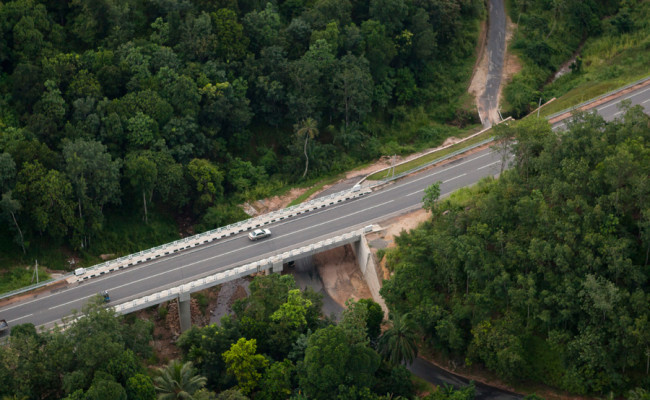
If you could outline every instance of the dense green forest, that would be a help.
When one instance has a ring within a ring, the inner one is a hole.
[[[95,254],[133,251],[143,244],[124,239],[107,220],[123,218],[133,231],[140,222],[161,222],[151,211],[167,216],[188,218],[200,230],[216,227],[245,217],[235,203],[263,197],[293,182],[342,171],[384,153],[442,142],[451,129],[431,121],[466,123],[472,115],[456,113],[471,72],[479,23],[485,12],[480,0],[316,0],[258,1],[146,0],[76,0],[68,2],[43,0],[0,1],[0,174],[3,250],[5,255],[13,238],[15,254],[37,252],[52,244]],[[148,240],[170,240],[169,234]]]
[[[607,89],[613,89],[630,81],[647,75],[650,61],[650,4],[643,0],[587,0],[583,1],[561,0],[552,1],[540,0],[507,0],[509,16],[517,26],[510,47],[522,62],[522,70],[504,90],[505,109],[516,117],[520,117],[537,106],[540,97],[546,102],[552,98],[561,96],[571,89],[587,82],[591,83],[583,90],[595,86],[596,92],[581,100],[586,100],[608,90],[596,91],[600,82],[615,81]],[[549,85],[551,77],[563,63],[571,59],[572,55],[580,50],[578,57],[570,66],[571,72],[561,77],[557,83]]]
[[[153,323],[130,316],[116,317],[111,309],[102,307],[100,298],[87,305],[80,316],[64,331],[38,332],[29,324],[14,327],[7,344],[0,347],[0,395],[3,399],[130,400],[178,399],[191,400],[302,399],[381,400],[416,398],[410,374],[400,361],[412,359],[415,339],[412,329],[397,320],[380,336],[380,325],[384,316],[380,306],[371,300],[350,302],[338,325],[321,315],[322,296],[311,291],[299,292],[291,275],[274,275],[255,277],[251,285],[251,297],[236,302],[234,315],[223,317],[220,326],[215,324],[200,328],[194,327],[179,337],[178,343],[183,355],[182,360],[157,360],[151,346]],[[443,388],[422,398],[426,400],[472,400],[474,391],[472,385],[462,390]],[[161,306],[156,313],[161,317],[166,309]],[[157,369],[151,365],[167,364]]]
[[[636,387],[650,388],[650,119],[639,106],[626,111],[622,121],[607,123],[594,114],[579,115],[562,134],[553,132],[545,120],[526,119],[511,127],[500,126],[499,133],[515,156],[513,168],[504,172],[498,180],[488,180],[432,207],[432,219],[419,228],[398,238],[398,248],[385,256],[394,276],[383,284],[382,293],[391,310],[409,314],[425,337],[425,343],[448,357],[468,364],[481,364],[509,382],[538,382],[579,394],[620,394]]]

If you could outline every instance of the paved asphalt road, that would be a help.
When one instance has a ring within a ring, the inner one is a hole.
[[[118,303],[210,274],[260,259],[367,225],[420,207],[424,189],[437,181],[441,181],[441,194],[445,195],[459,188],[471,185],[483,177],[498,174],[500,170],[500,157],[489,148],[391,184],[366,196],[270,225],[273,234],[270,238],[251,243],[244,233],[230,238],[222,239],[204,246],[83,282],[25,298],[21,301],[0,308],[0,318],[5,319],[12,325],[29,322],[38,326],[54,322],[71,313],[72,309],[80,309],[89,298],[102,290],[108,290],[114,303]],[[601,105],[596,108],[608,120],[620,115],[616,104],[623,99],[630,99],[633,105],[641,104],[650,115],[650,85],[610,102]]]
[[[489,20],[486,49],[488,58],[488,70],[485,90],[479,97],[479,107],[484,127],[490,126],[499,121],[496,120],[498,105],[498,98],[505,56],[505,50],[506,42],[505,38],[506,30],[506,15],[504,5],[504,0],[490,0],[488,3]]]
[[[624,100],[630,100],[632,106],[637,105],[641,105],[644,109],[646,114],[650,114],[650,85],[646,85],[630,93],[624,95],[614,100],[607,102],[595,107],[595,110],[608,121],[621,117],[623,113],[620,109],[620,103]],[[567,119],[554,124],[553,130],[564,129],[566,126]]]
[[[412,364],[407,368],[414,374],[419,377],[437,385],[444,385],[442,384],[452,385],[459,388],[469,385],[469,380],[465,378],[446,371],[427,361],[417,357]],[[475,382],[476,400],[494,399],[495,400],[509,400],[522,399],[521,395],[515,393],[509,392]]]

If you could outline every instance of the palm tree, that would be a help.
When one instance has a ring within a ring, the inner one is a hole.
[[[303,174],[303,179],[306,175],[308,170],[308,157],[307,150],[308,140],[314,138],[319,134],[318,125],[317,121],[312,118],[308,118],[301,121],[300,125],[296,125],[297,129],[297,136],[300,137],[305,136],[304,151],[306,162],[305,170]]]
[[[195,394],[206,384],[207,380],[205,377],[196,374],[191,362],[183,363],[177,360],[173,360],[170,364],[158,370],[158,375],[154,380],[155,388],[158,393],[158,400],[174,400],[178,399],[191,400],[196,400]]]
[[[389,317],[392,326],[384,332],[379,339],[378,345],[379,353],[391,363],[395,365],[405,362],[409,364],[413,362],[418,353],[417,344],[417,338],[415,325],[408,314],[401,315],[396,313],[391,313]]]

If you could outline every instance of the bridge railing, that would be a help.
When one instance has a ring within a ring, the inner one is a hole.
[[[233,267],[221,272],[212,274],[184,283],[149,294],[128,300],[113,307],[116,312],[124,314],[147,308],[160,303],[178,298],[183,294],[189,294],[255,273],[259,273],[273,268],[274,264],[283,263],[355,241],[362,235],[370,230],[370,226],[361,229],[346,233],[314,243],[274,254],[264,259]]]
[[[363,188],[359,190],[346,190],[312,200],[296,205],[261,215],[242,221],[208,231],[124,256],[85,268],[85,273],[78,275],[69,273],[59,278],[46,280],[36,285],[32,285],[6,293],[0,295],[1,299],[30,291],[58,281],[78,282],[119,270],[147,261],[214,241],[219,239],[263,226],[314,210],[366,195],[371,192],[371,188]]]
[[[283,209],[265,214],[199,234],[129,255],[99,264],[87,269],[85,274],[69,279],[73,281],[82,281],[100,275],[147,261],[214,241],[229,236],[253,229],[291,217],[365,195],[371,192],[371,188],[365,188],[357,191],[346,190]]]

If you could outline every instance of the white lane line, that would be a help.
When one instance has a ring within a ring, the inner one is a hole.
[[[650,101],[650,99],[648,99],[644,101],[640,104],[644,104]]]
[[[447,168],[427,175],[417,179],[411,180],[405,183],[405,185],[420,181],[426,179],[428,179],[433,176],[450,170],[468,163],[493,154],[492,152],[488,152],[484,154],[454,165],[450,166]],[[376,193],[385,193],[393,190],[402,189],[403,185],[373,193],[373,195]]]
[[[189,264],[185,264],[179,267],[159,273],[155,274],[121,285],[110,288],[107,290],[112,290],[121,288],[150,279],[151,279],[164,274],[182,269],[202,262],[211,260],[242,250],[242,247],[228,252],[218,254],[219,255],[203,259]],[[284,236],[292,235],[321,225],[348,217],[393,202],[395,200],[391,200],[386,202],[357,211],[328,221],[299,230],[294,231]],[[44,299],[45,298],[38,298],[25,303],[18,304],[12,307],[2,309],[3,311],[7,311],[19,307]],[[166,258],[167,260],[196,252],[202,250],[197,248],[181,254],[172,255],[172,257]],[[83,298],[49,308],[52,309],[66,305],[93,296],[88,296]],[[143,265],[143,267],[154,265],[164,260],[160,259],[153,262]],[[238,234],[234,237],[220,242],[223,243],[227,241],[237,240],[241,238]],[[264,241],[269,242],[276,239],[271,239]],[[287,221],[278,225],[290,222],[291,221]],[[308,213],[303,217],[309,217]],[[212,244],[216,246],[219,242]],[[124,272],[133,271],[129,269]],[[47,297],[55,296],[53,294]]]
[[[223,243],[241,239],[238,233],[234,237],[228,238],[222,238],[222,240],[216,241],[204,247],[204,246],[183,252],[183,254],[177,254],[168,256],[161,259],[146,263],[142,267],[147,267],[152,266],[160,262],[183,256],[203,250],[209,247],[216,246]],[[427,179],[434,175],[442,173],[492,154],[492,152],[489,152],[466,160],[462,162],[448,167],[417,179],[407,182],[409,183]],[[167,271],[170,272],[199,263],[203,261],[207,261],[224,255],[230,254],[241,249],[237,249],[226,253],[222,253],[218,256],[208,258]],[[393,200],[376,205],[354,213],[325,222],[326,223],[341,219],[374,208],[387,204],[393,201]],[[275,223],[276,226],[285,224],[295,220],[309,217],[317,213],[308,213],[303,216],[296,218],[295,217],[279,223]],[[115,289],[127,286],[132,283],[135,283],[158,276],[164,273],[158,273],[160,274],[151,275],[146,278],[141,279],[122,285],[112,288]],[[34,299],[26,303],[22,303],[8,308],[4,308],[3,311],[6,311],[32,303],[44,299],[42,298],[38,299]],[[382,191],[383,193],[401,188],[400,186]],[[291,235],[311,228],[314,226],[288,234]],[[379,194],[379,192],[375,192],[366,197],[374,197],[374,195]],[[130,268],[122,272],[127,273],[134,270]],[[420,193],[422,191],[412,192],[411,194]],[[315,226],[323,225],[325,223],[314,225]],[[270,241],[275,239],[271,239],[266,241]],[[460,176],[451,179],[453,180]],[[342,204],[337,205],[342,207]],[[55,294],[46,297],[54,296]]]
[[[464,173],[462,174],[457,176],[444,181],[441,183],[447,183],[454,180],[464,176],[468,174]]]
[[[18,321],[22,319],[24,319],[33,315],[34,314],[28,314],[12,320],[9,320],[8,323],[12,323],[16,321]]]
[[[239,234],[235,234],[234,237],[223,238],[200,247],[200,248],[189,249],[178,254],[170,255],[166,257],[148,262],[141,266],[145,268],[153,266],[161,262],[204,250],[224,243],[236,240],[241,240]],[[416,182],[447,171],[492,154],[490,151],[486,153],[459,163],[448,167],[414,180],[406,183]],[[311,212],[299,217],[298,216],[273,223],[274,226],[284,225],[303,218],[307,218],[327,210],[323,210],[315,213]],[[31,303],[42,300],[44,298],[37,298],[25,303],[21,303],[14,306],[1,309],[7,311],[15,308],[24,306]],[[385,190],[369,194],[366,198],[375,196],[381,193],[383,193],[402,188],[399,186]],[[129,268],[121,272],[128,273],[134,270]],[[328,208],[331,209],[337,206],[341,206],[344,204],[340,204]],[[146,279],[141,279],[134,282],[139,282]],[[232,252],[220,254],[224,255],[232,253]],[[185,265],[187,266],[194,265],[196,263]],[[115,288],[119,288],[128,285],[123,285]],[[374,206],[363,211],[377,207]],[[203,259],[208,261],[213,258]],[[170,271],[179,270],[177,268]],[[55,295],[53,294],[45,298]],[[387,204],[388,202],[379,205]]]
[[[345,205],[343,202],[339,204],[333,205],[324,209],[303,214],[303,215],[286,218],[282,221],[276,221],[272,226],[280,226],[317,215],[329,211],[336,207],[341,207]],[[487,152],[487,153],[474,157],[460,163],[448,167],[416,179],[408,181],[405,184],[409,184],[413,182],[417,182],[424,179],[427,179],[433,176],[447,171],[451,169],[468,163],[492,154],[492,152]],[[394,190],[403,189],[404,184],[398,186],[394,187],[371,193],[365,196],[358,199],[365,199],[377,196]],[[407,196],[422,192],[422,190],[412,193]]]
[[[623,111],[620,111],[615,113],[612,115],[616,116],[623,113]]]
[[[416,194],[420,194],[424,191],[420,190],[419,190],[414,192],[413,192],[406,195],[403,197],[408,197]]]
[[[111,290],[122,288],[145,280],[149,280],[156,277],[194,265],[218,258],[236,252],[240,251],[244,248],[239,248],[218,255],[200,260],[189,264],[185,264],[176,268],[151,275],[141,279],[129,282],[125,284],[111,288]],[[394,201],[394,199],[386,202],[370,207],[330,220],[301,229],[293,231],[290,233],[282,236],[290,236],[304,231],[313,229],[315,227],[330,223],[334,221],[346,218],[359,213],[367,211],[371,209],[385,205]],[[267,243],[277,239],[278,238],[273,238],[262,242]]]
[[[66,305],[93,297],[95,295],[90,295],[92,296],[87,296],[76,299],[71,301],[54,306],[49,308],[49,310],[52,310]]]
[[[499,162],[501,161],[496,161],[494,162],[478,168],[476,169],[479,170],[489,167],[493,165],[501,163]]]
[[[20,307],[39,301],[50,297],[54,295],[55,294],[52,294],[49,296],[41,298],[37,298],[23,303],[21,302],[20,302],[14,306],[0,309],[3,311],[6,311],[14,309]]]
[[[644,90],[639,92],[635,92],[615,102],[601,107],[595,109],[599,111],[617,104],[624,100],[630,99],[630,98],[643,93],[649,90],[650,90],[650,87]]]

